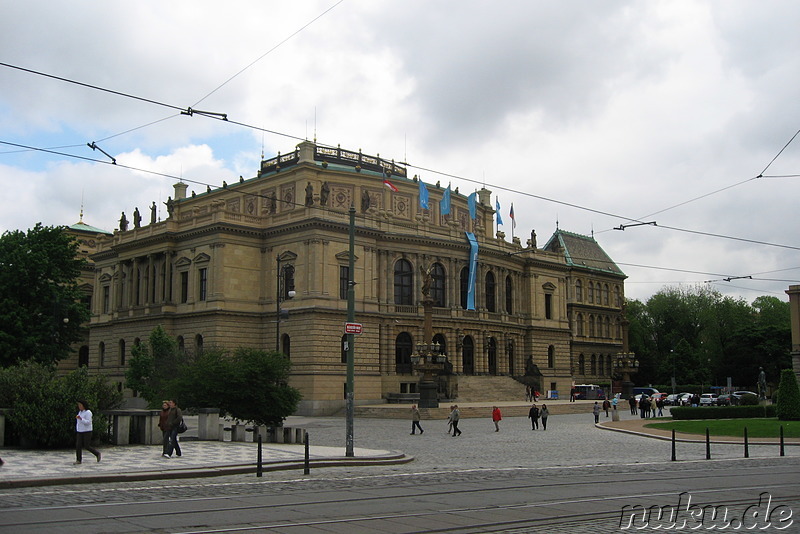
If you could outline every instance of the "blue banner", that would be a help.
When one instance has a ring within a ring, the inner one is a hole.
[[[475,303],[476,281],[478,265],[477,266],[478,254],[478,243],[473,233],[465,232],[470,244],[469,274],[467,297],[467,310],[475,310]]]
[[[451,189],[449,184],[445,191],[442,199],[440,202],[440,209],[441,215],[446,215],[450,214],[450,202]]]
[[[468,196],[468,207],[471,219],[475,220],[476,216],[476,200],[477,194],[474,192]]]
[[[429,194],[426,185],[420,178],[419,183],[419,203],[421,209],[429,209]]]

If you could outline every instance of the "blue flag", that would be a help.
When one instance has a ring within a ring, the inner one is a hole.
[[[496,199],[496,224],[499,225],[503,225],[503,222],[501,216],[501,208],[499,203],[499,199]]]
[[[476,202],[477,194],[474,192],[468,196],[468,206],[471,219],[475,220],[476,216]]]
[[[427,188],[425,184],[422,180],[419,180],[419,198],[420,208],[426,210],[430,208],[428,204],[429,200],[429,194]]]
[[[441,215],[446,215],[450,214],[450,198],[451,190],[449,184],[445,191],[442,199],[440,202],[440,207]]]

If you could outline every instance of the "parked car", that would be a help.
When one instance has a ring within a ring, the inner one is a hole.
[[[713,393],[705,393],[700,395],[700,406],[711,406],[716,405],[718,395]]]
[[[671,406],[676,406],[680,405],[680,395],[682,394],[670,394],[666,396],[665,400],[665,404]]]
[[[733,404],[734,397],[730,394],[725,393],[727,394],[720,394],[717,398],[717,405],[720,406],[728,406]]]
[[[679,394],[679,405],[684,406],[690,405],[693,394],[691,393],[684,392]]]
[[[752,395],[757,397],[757,394],[753,392],[749,391],[736,391],[731,394],[732,398],[732,402],[735,406],[736,405],[740,404],[740,401],[743,396],[748,395]]]

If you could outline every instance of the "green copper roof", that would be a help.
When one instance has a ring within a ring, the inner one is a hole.
[[[105,230],[95,227],[88,225],[81,220],[81,221],[69,226],[70,229],[83,232],[94,234],[100,233],[109,235],[112,233]]]
[[[558,229],[551,237],[543,249],[556,253],[561,248],[569,266],[594,270],[626,276],[592,237],[569,232]]]

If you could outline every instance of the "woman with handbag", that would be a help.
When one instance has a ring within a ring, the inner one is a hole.
[[[178,457],[182,456],[182,452],[178,440],[179,425],[183,419],[182,412],[174,400],[169,400],[169,412],[167,416],[166,426],[169,430],[169,442],[166,453],[162,454],[165,458],[172,458],[173,450]]]

